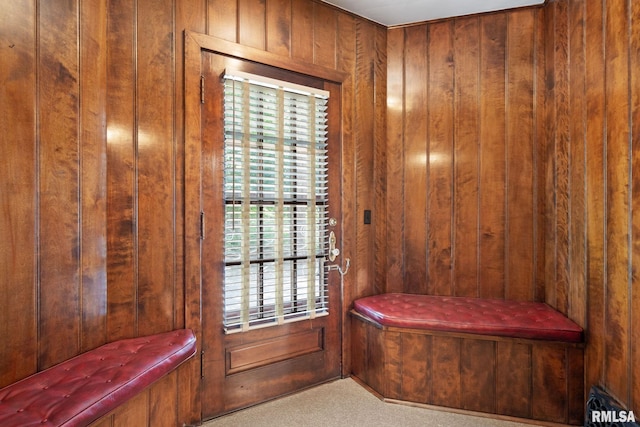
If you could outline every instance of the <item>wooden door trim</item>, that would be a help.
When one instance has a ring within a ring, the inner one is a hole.
[[[201,262],[202,248],[202,231],[201,214],[203,206],[201,182],[202,174],[202,137],[201,130],[202,122],[200,81],[202,73],[202,52],[207,51],[254,62],[313,77],[341,85],[350,78],[349,74],[319,65],[312,64],[231,42],[215,37],[191,31],[184,31],[184,40],[185,70],[184,74],[185,94],[184,122],[185,152],[185,225],[185,325],[196,333],[198,353],[202,354],[203,333],[202,328],[202,266]],[[192,412],[202,414],[202,404],[201,399],[202,381],[190,385],[193,391]],[[198,357],[190,377],[194,379],[201,377],[202,359]],[[342,128],[339,132],[342,146]],[[340,352],[344,356],[344,349]]]

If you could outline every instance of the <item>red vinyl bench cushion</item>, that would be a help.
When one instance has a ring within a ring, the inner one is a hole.
[[[4,427],[50,426],[86,426],[119,406],[194,355],[196,351],[196,341],[192,330],[185,329],[154,335],[116,341],[87,352],[0,389],[0,425]]]
[[[583,341],[583,329],[565,316],[544,303],[461,297],[438,296],[394,293],[366,297],[355,301],[354,310],[384,326],[452,332],[456,332],[529,339],[535,339],[578,343]]]

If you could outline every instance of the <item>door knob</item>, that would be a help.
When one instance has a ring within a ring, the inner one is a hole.
[[[336,247],[336,238],[335,233],[331,230],[329,237],[329,252],[328,257],[331,262],[335,261],[336,257],[340,254],[340,250]]]

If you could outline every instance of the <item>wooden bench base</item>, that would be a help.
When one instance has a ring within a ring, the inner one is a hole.
[[[385,399],[389,399],[541,421],[577,425],[582,425],[584,414],[584,352],[582,344],[433,331],[382,326],[357,312],[352,312],[352,374]]]

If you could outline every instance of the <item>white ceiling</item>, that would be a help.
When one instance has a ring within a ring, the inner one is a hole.
[[[328,3],[386,26],[393,26],[432,20],[507,9],[542,4],[545,0],[322,0]]]

